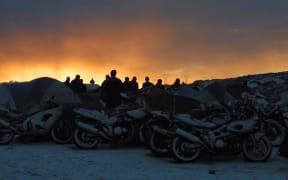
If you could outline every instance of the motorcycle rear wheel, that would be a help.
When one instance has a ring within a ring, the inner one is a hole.
[[[263,162],[267,160],[271,155],[272,151],[272,147],[271,142],[266,136],[264,136],[260,138],[255,138],[253,134],[246,139],[242,142],[242,150],[244,158],[249,161],[256,162]]]
[[[99,138],[95,136],[95,135],[88,132],[82,129],[78,128],[76,128],[74,132],[74,143],[75,143],[77,147],[84,149],[91,149],[96,148],[99,142]]]
[[[0,127],[0,145],[5,145],[9,144],[14,140],[15,134],[13,131],[7,128]]]
[[[198,158],[199,158],[201,150],[202,145],[198,143],[194,143],[179,137],[175,137],[172,142],[172,152],[174,156],[174,158],[178,161],[186,163],[194,161]]]

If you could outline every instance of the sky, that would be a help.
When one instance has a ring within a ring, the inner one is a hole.
[[[155,0],[44,0],[0,0],[0,82],[7,81],[25,81],[44,76],[52,77],[64,82],[67,75],[73,79],[79,73],[86,83],[93,77],[97,84],[102,82],[107,74],[113,69],[117,69],[119,78],[137,76],[139,83],[143,82],[145,76],[149,76],[153,83],[160,77],[166,83],[172,83],[177,78],[188,83],[195,80],[234,77],[244,75],[271,72],[287,71],[288,67],[288,1],[283,0]]]

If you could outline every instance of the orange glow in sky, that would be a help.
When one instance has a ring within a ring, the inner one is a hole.
[[[229,49],[229,42],[224,42],[221,44],[212,43],[204,37],[207,36],[206,27],[194,27],[188,28],[192,35],[192,39],[180,38],[181,32],[178,28],[157,22],[140,22],[132,24],[122,24],[117,27],[99,24],[95,25],[86,25],[78,26],[71,24],[67,24],[63,32],[56,33],[52,33],[47,30],[36,33],[12,31],[10,35],[1,37],[0,48],[0,61],[2,64],[0,68],[0,81],[25,81],[44,76],[55,78],[61,81],[65,80],[66,76],[73,78],[76,74],[80,74],[86,84],[92,78],[99,84],[103,81],[106,74],[109,74],[110,70],[114,69],[118,69],[118,77],[123,80],[126,75],[131,78],[136,75],[140,84],[141,84],[146,76],[150,76],[151,82],[156,82],[158,78],[162,78],[165,83],[172,83],[177,77],[188,84],[195,80],[232,77],[243,75],[270,72],[286,71],[288,68],[287,58],[288,54],[282,47],[288,46],[288,41],[284,39],[273,39],[273,43],[269,46],[262,47],[263,39],[259,45],[260,47],[251,52],[248,50],[236,49]],[[220,34],[230,33],[231,36],[237,36],[242,30],[235,30],[224,32],[217,32]],[[257,38],[243,43],[255,45],[258,48]],[[268,38],[267,43],[272,41]]]

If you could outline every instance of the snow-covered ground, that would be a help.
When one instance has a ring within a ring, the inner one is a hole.
[[[190,179],[237,179],[254,180],[259,179],[263,180],[267,179],[288,180],[288,159],[278,156],[274,148],[272,156],[267,163],[257,163],[245,162],[241,156],[234,158],[224,158],[213,160],[201,159],[194,163],[184,164],[175,163],[171,158],[158,158],[153,156],[148,149],[138,147],[134,148],[128,147],[103,147],[93,150],[81,150],[75,147],[74,144],[62,145],[56,145],[52,143],[28,143],[30,144],[16,143],[6,146],[0,146],[0,179],[134,179]]]

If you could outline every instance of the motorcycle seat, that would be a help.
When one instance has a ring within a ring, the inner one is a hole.
[[[100,120],[108,118],[106,114],[103,112],[98,111],[96,110],[92,110],[81,108],[76,108],[78,109],[74,109],[74,113],[75,112],[84,116],[91,119]]]
[[[146,115],[146,114],[143,109],[144,108],[139,108],[141,109],[136,109],[128,111],[127,110],[127,115],[133,118],[134,119],[140,119],[145,117]]]
[[[106,125],[110,125],[111,126],[115,124],[118,120],[116,117],[113,116],[105,119],[102,119],[101,122]]]
[[[233,132],[240,133],[247,132],[251,130],[252,130],[256,123],[257,123],[255,119],[250,119],[246,120],[240,120],[234,121],[228,124],[227,126],[227,130]]]
[[[161,117],[165,119],[170,119],[170,114],[166,112],[160,111],[152,111],[151,113],[156,116]]]

